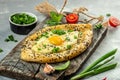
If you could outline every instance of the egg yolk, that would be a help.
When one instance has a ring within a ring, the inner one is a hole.
[[[63,41],[60,36],[52,36],[49,38],[49,42],[52,44],[56,45],[60,45],[64,42]]]

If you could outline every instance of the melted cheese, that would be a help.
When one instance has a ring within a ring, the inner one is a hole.
[[[79,32],[78,31],[68,32],[66,30],[66,34],[62,35],[53,34],[51,31],[49,32],[48,33],[49,38],[43,37],[41,37],[37,42],[36,40],[36,44],[32,47],[32,51],[33,50],[37,53],[52,53],[52,51],[55,47],[59,48],[59,52],[62,51],[67,50],[68,49],[68,45],[71,46],[77,43],[77,40]],[[51,42],[52,40],[53,42],[54,43]],[[58,37],[53,37],[56,36]],[[57,45],[58,44],[60,45]]]

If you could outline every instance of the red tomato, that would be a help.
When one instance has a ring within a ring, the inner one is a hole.
[[[112,16],[112,17],[109,18],[109,22],[110,26],[115,27],[119,26],[120,24],[120,20],[117,18]]]
[[[72,13],[70,15],[69,13],[66,17],[67,24],[68,23],[77,23],[79,18],[80,17],[76,14]]]

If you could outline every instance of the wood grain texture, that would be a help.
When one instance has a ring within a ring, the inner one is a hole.
[[[64,71],[58,71],[60,72],[56,71],[55,73],[48,75],[44,73],[43,74],[43,70],[44,64],[36,63],[31,63],[23,61],[20,58],[20,50],[22,46],[21,45],[22,43],[25,39],[20,42],[4,59],[0,62],[0,75],[1,75],[13,78],[19,80],[62,80],[64,76],[68,76],[75,73],[78,69],[80,69],[85,62],[96,49],[97,47],[104,38],[106,34],[107,30],[106,26],[105,28],[104,28],[100,30],[94,30],[93,42],[92,43],[88,49],[82,54],[81,54],[77,57],[73,59],[71,59],[71,63],[68,69]],[[45,22],[45,20],[39,24],[28,36],[38,30],[42,28]],[[56,64],[50,64],[53,66],[62,64],[63,63],[58,63]]]

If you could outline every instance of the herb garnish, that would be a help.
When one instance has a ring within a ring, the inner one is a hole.
[[[77,39],[78,38],[75,34],[74,37],[74,39]]]
[[[43,44],[43,47],[46,48],[46,44]]]
[[[55,53],[59,51],[59,47],[54,47],[52,50],[53,53]]]
[[[41,48],[38,48],[38,50],[41,50]]]
[[[68,50],[71,49],[72,46],[71,45],[67,45],[67,48]]]
[[[95,29],[97,29],[97,30],[102,28],[103,27],[101,23],[95,25]]]
[[[108,17],[110,17],[112,15],[109,13],[105,15]]]
[[[73,32],[73,30],[68,30],[68,32]]]
[[[8,38],[7,38],[3,41],[7,42],[11,41],[16,42],[18,42],[16,39],[15,40],[13,35],[9,35]]]
[[[16,14],[11,17],[11,21],[12,21],[17,24],[21,24],[21,25],[33,23],[35,20],[35,18],[25,13],[20,13]]]
[[[79,34],[82,35],[82,32],[80,30]]]
[[[48,37],[48,32],[44,32],[46,33],[41,34],[41,37],[44,37],[48,38],[49,36]]]
[[[63,30],[52,30],[52,33],[55,34],[62,35],[67,33]]]
[[[51,13],[50,11],[50,19],[46,21],[46,25],[47,24],[50,26],[56,25],[60,24],[63,17],[63,15],[62,14],[58,14],[58,13],[52,11]]]
[[[66,37],[65,40],[70,41],[70,38],[68,37]]]
[[[3,52],[3,51],[0,47],[0,53]]]

